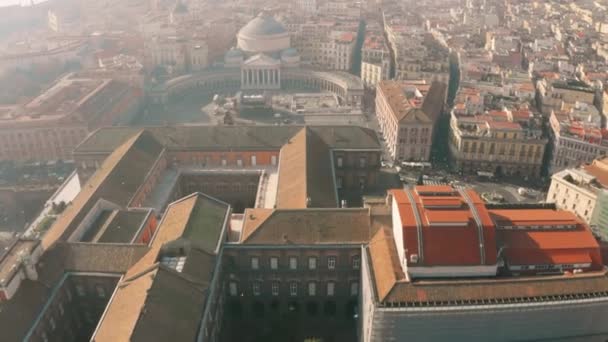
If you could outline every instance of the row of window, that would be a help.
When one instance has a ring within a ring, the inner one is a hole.
[[[526,151],[526,145],[522,145],[519,151],[520,158],[526,156],[531,158],[533,155],[538,158],[542,151],[542,146],[538,145],[534,149],[534,146],[530,146]],[[469,149],[469,141],[463,141],[462,151],[465,153],[485,153],[485,147],[483,142],[480,142],[479,149],[476,142],[472,142]],[[513,156],[516,154],[515,146],[513,144],[510,149],[509,147],[503,144],[499,144],[498,154],[501,155],[507,154]],[[490,142],[488,153],[493,155],[495,152],[495,144]]]
[[[318,265],[318,257],[308,257],[308,261],[307,268],[310,270],[316,270]],[[337,258],[334,256],[327,256],[327,270],[334,270],[336,267],[336,262]],[[269,266],[271,270],[275,270],[279,269],[279,257],[269,257]],[[289,259],[288,266],[290,270],[298,270],[298,257],[292,256]],[[256,270],[260,269],[260,257],[251,257],[250,261],[251,269]],[[360,268],[360,256],[354,256],[351,260],[352,269],[357,270]]]
[[[358,160],[357,167],[362,168],[364,168],[368,166],[368,161],[367,157],[360,157]],[[339,155],[336,159],[336,165],[339,169],[340,168],[344,167],[344,158],[340,156]]]
[[[213,160],[211,156],[200,157],[194,156],[191,159],[192,163],[206,165],[213,165]],[[222,155],[219,163],[223,166],[227,166],[229,163],[229,161],[225,155]],[[244,162],[242,157],[238,157],[235,161],[235,165],[239,167],[244,167]],[[250,166],[257,166],[257,156],[253,154],[250,158]],[[277,164],[277,156],[272,154],[271,159],[271,165],[276,166]],[[173,160],[177,162],[177,159]]]
[[[262,296],[262,283],[257,281],[252,283],[251,290],[251,294],[254,296]],[[319,295],[317,291],[317,282],[312,281],[307,283],[307,296],[315,296]],[[290,282],[288,287],[290,296],[298,296],[300,286],[298,282]],[[272,296],[279,296],[281,289],[281,282],[271,282],[270,292]],[[324,295],[329,296],[335,296],[335,282],[326,282],[325,291]],[[229,282],[229,293],[231,296],[235,296],[239,295],[239,291],[237,282]],[[359,282],[350,282],[350,296],[357,296],[359,292]]]

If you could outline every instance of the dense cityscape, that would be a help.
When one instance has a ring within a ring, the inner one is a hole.
[[[136,0],[114,1],[50,0],[0,7],[0,341],[238,341],[339,342],[436,341],[608,341],[608,0]]]

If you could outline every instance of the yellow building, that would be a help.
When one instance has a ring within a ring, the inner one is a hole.
[[[465,173],[488,172],[497,175],[539,177],[540,173],[547,139],[543,137],[540,123],[534,119],[529,109],[520,109],[518,110],[495,110],[479,115],[460,115],[455,112],[451,113],[449,144],[451,162],[455,169]]]

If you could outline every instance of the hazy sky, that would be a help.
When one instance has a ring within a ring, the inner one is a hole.
[[[0,7],[5,6],[13,5],[23,3],[28,5],[30,4],[30,0],[0,0]],[[45,1],[46,0],[34,0],[35,3],[37,3]]]

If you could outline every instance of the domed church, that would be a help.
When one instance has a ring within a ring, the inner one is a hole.
[[[290,47],[290,39],[289,34],[282,24],[277,21],[272,15],[263,12],[253,19],[240,30],[237,35],[237,47],[227,52],[224,62],[225,67],[230,68],[241,67],[241,87],[244,91],[248,89],[265,90],[275,90],[281,88],[281,67],[299,67],[300,57],[297,51]]]
[[[283,25],[276,21],[273,16],[266,13],[262,13],[252,20],[239,31],[237,36],[238,48],[247,53],[265,53],[276,54],[283,50],[290,48],[290,39],[289,34],[283,26]]]

